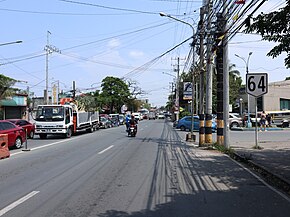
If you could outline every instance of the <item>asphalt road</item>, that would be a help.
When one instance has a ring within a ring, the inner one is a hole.
[[[152,216],[157,217],[217,216],[256,216],[286,216],[290,211],[290,200],[268,186],[241,166],[219,153],[196,149],[181,142],[180,133],[172,128],[170,123],[163,120],[140,121],[136,138],[127,137],[123,126],[80,135],[68,139],[52,138],[45,140],[36,139],[28,141],[29,152],[24,152],[20,150],[12,150],[10,159],[0,160],[0,216],[27,217],[75,216],[86,217],[98,216],[103,217],[145,217]]]

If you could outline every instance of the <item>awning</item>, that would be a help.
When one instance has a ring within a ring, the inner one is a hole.
[[[16,102],[17,101],[15,101],[12,99],[2,99],[4,100],[0,100],[0,106],[18,106]]]

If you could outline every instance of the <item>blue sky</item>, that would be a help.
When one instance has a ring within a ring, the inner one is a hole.
[[[173,81],[173,77],[162,72],[175,74],[173,70],[177,57],[186,58],[190,48],[187,42],[152,65],[148,65],[147,63],[191,36],[192,30],[188,26],[159,15],[160,11],[170,14],[193,24],[199,20],[199,9],[202,4],[202,0],[198,1],[158,0],[106,0],[80,0],[75,2],[56,0],[0,0],[0,6],[2,26],[2,33],[0,37],[0,44],[20,40],[24,43],[0,46],[0,73],[24,82],[17,83],[17,87],[25,89],[28,85],[35,96],[42,96],[45,88],[46,64],[44,48],[47,42],[47,31],[49,31],[49,44],[61,50],[61,54],[53,52],[49,57],[49,88],[53,82],[60,81],[60,89],[67,91],[72,88],[72,82],[76,81],[77,90],[84,92],[99,89],[101,81],[107,76],[125,77],[138,82],[138,85],[147,93],[141,98],[147,98],[155,106],[165,105],[170,90],[169,83]],[[239,34],[232,39],[229,45],[229,61],[235,64],[240,72],[242,77],[245,78],[245,63],[233,55],[237,54],[246,58],[249,52],[253,52],[250,61],[249,68],[250,72],[268,72],[270,82],[284,80],[290,73],[284,66],[284,55],[274,60],[265,55],[274,44],[259,41],[261,36]],[[269,12],[283,1],[272,0],[264,4],[262,11]]]

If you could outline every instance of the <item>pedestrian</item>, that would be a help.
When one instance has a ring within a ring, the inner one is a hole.
[[[266,130],[266,115],[264,111],[261,113],[260,122],[260,130],[261,132],[263,128],[265,132]]]

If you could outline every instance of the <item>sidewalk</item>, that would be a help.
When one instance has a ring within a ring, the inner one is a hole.
[[[273,142],[271,143],[267,143],[267,146],[263,146],[263,144],[259,144],[263,149],[254,149],[251,145],[243,144],[239,144],[239,147],[232,147],[237,158],[237,160],[241,160],[243,161],[256,170],[267,179],[270,179],[271,183],[282,189],[290,194],[290,145],[283,142]]]
[[[235,159],[243,162],[253,169],[265,178],[269,182],[282,190],[290,195],[290,143],[280,142],[273,142],[265,144],[259,144],[263,149],[254,149],[253,145],[248,143],[241,143],[230,146],[234,151]],[[182,139],[185,140],[187,132],[178,132]],[[198,138],[196,138],[197,141],[190,144],[198,147]],[[273,130],[277,130],[279,129],[271,129]],[[280,128],[280,130],[284,130]]]

